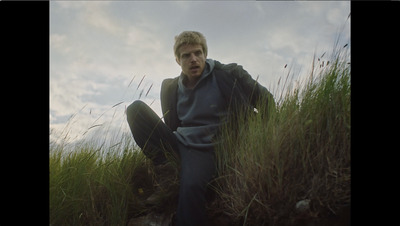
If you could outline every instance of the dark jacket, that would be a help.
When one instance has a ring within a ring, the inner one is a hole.
[[[215,76],[219,87],[222,93],[223,97],[229,105],[228,110],[232,115],[236,115],[239,111],[246,110],[253,111],[254,107],[256,107],[258,101],[266,101],[265,107],[275,107],[275,103],[272,94],[264,87],[252,78],[241,66],[234,63],[225,65],[215,60],[215,66],[211,76]],[[174,131],[180,126],[180,122],[178,118],[177,109],[177,101],[178,77],[174,78],[166,79],[162,82],[161,89],[161,103],[162,111],[165,123]],[[264,112],[267,110],[265,109],[260,112]]]

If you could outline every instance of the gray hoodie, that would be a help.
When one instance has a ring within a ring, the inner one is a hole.
[[[180,142],[186,146],[198,149],[207,149],[212,147],[215,143],[214,139],[218,129],[227,114],[227,104],[222,95],[217,83],[216,78],[212,74],[214,67],[214,60],[207,59],[205,68],[196,86],[192,89],[186,88],[183,84],[183,79],[185,75],[181,74],[178,81],[177,104],[177,112],[181,125],[174,133]]]

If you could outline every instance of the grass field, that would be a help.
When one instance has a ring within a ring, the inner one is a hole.
[[[229,225],[274,225],[295,224],[305,219],[317,219],[337,215],[350,205],[350,138],[351,129],[350,106],[351,96],[350,65],[348,61],[348,49],[337,47],[327,61],[315,57],[309,77],[295,86],[293,81],[283,78],[280,84],[286,91],[280,94],[274,94],[277,102],[276,108],[269,111],[267,115],[259,114],[250,115],[246,118],[239,116],[238,125],[234,130],[228,125],[222,132],[222,142],[217,148],[218,177],[210,184],[212,195],[208,204],[209,217],[225,216],[229,221]],[[50,188],[50,225],[127,225],[130,219],[154,211],[174,212],[178,181],[176,177],[171,186],[165,189],[165,196],[157,206],[147,207],[143,201],[154,192],[154,170],[152,165],[134,144],[132,137],[128,133],[119,145],[112,147],[114,151],[107,151],[107,147],[99,147],[88,142],[76,145],[73,151],[65,151],[62,145],[50,145]],[[309,207],[304,211],[299,211],[295,208],[297,201],[309,200]],[[257,109],[265,109],[261,104]]]

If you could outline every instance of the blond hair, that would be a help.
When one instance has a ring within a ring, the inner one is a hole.
[[[194,45],[199,44],[202,46],[203,52],[207,57],[207,55],[208,50],[205,36],[201,33],[196,31],[185,31],[174,37],[176,38],[175,39],[175,43],[173,47],[175,56],[178,60],[180,56],[179,49],[182,45],[188,45],[186,44]]]

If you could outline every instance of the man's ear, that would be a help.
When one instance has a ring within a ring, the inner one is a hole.
[[[180,61],[176,56],[175,58],[176,62],[181,66]]]

